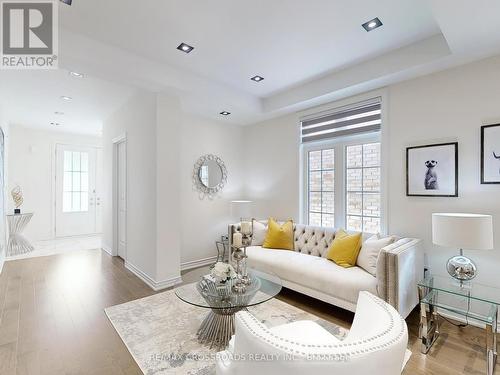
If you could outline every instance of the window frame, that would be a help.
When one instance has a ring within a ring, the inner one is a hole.
[[[305,223],[309,224],[309,152],[333,148],[335,161],[334,166],[334,218],[335,228],[346,228],[347,222],[347,161],[346,154],[348,146],[352,146],[369,143],[381,143],[380,150],[381,150],[380,165],[381,172],[380,183],[381,184],[380,193],[381,204],[380,211],[380,233],[385,235],[387,226],[386,223],[386,211],[385,202],[386,192],[384,158],[384,151],[383,132],[364,133],[348,136],[333,138],[326,140],[301,144],[301,157],[302,161],[301,166],[301,221]]]
[[[61,209],[64,214],[79,213],[88,213],[90,210],[89,203],[90,191],[89,187],[90,181],[89,171],[90,167],[90,156],[87,151],[73,150],[63,150],[63,156],[62,184],[61,199],[62,205]],[[66,170],[66,158],[69,152],[71,155],[71,170]],[[79,154],[79,168],[74,170],[74,163],[73,159],[75,154]],[[71,205],[68,210],[65,206],[65,194],[70,194]],[[86,183],[87,185],[87,190],[82,190],[82,175],[86,173],[87,179]],[[75,190],[74,179],[75,174],[79,174],[79,190]],[[74,207],[74,198],[75,194],[79,195],[80,203],[78,209]],[[66,190],[67,172],[71,175],[70,190]],[[82,167],[82,157],[85,153],[86,156],[86,171]],[[82,195],[87,194],[86,209],[82,209],[86,206],[82,204]]]

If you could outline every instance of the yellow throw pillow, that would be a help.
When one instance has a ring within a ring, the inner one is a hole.
[[[293,222],[291,219],[280,226],[273,218],[269,218],[268,223],[268,230],[262,246],[264,248],[281,249],[290,250],[294,250],[293,231]]]
[[[357,258],[361,249],[362,241],[362,233],[358,233],[350,235],[340,228],[335,235],[335,237],[328,251],[327,258],[333,261],[340,266],[347,268],[352,267],[356,264]]]

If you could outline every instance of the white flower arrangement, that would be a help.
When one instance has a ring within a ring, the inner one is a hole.
[[[224,283],[231,279],[236,277],[236,273],[234,269],[230,264],[222,262],[217,262],[212,266],[210,274],[217,281],[215,282]]]

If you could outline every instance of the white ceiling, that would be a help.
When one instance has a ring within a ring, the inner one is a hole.
[[[439,33],[439,28],[427,6],[421,6],[421,0],[308,0],[259,0],[245,1],[223,0],[210,1],[202,0],[154,0],[142,1],[139,7],[137,0],[73,0],[73,7],[61,7],[61,23],[65,28],[122,48],[145,57],[180,68],[258,96],[266,96],[317,76],[409,44]],[[385,26],[368,34],[360,25],[375,17],[379,17]],[[175,49],[181,42],[186,42],[196,48],[188,56]],[[260,85],[248,79],[257,74],[266,78]]]
[[[208,1],[204,0],[74,0],[71,7],[60,4],[60,66],[66,70],[59,72],[19,72],[5,71],[0,74],[2,104],[8,108],[10,119],[23,124],[45,125],[53,120],[53,111],[67,111],[66,130],[85,132],[97,132],[104,118],[131,95],[133,87],[175,93],[181,100],[184,110],[234,124],[249,124],[284,113],[301,109],[500,53],[500,23],[495,19],[500,12],[500,2],[493,0],[356,0],[261,0],[245,1],[223,0]],[[377,16],[385,24],[380,28],[368,33],[360,25]],[[185,54],[175,49],[183,41],[195,47],[193,53]],[[67,70],[83,71],[88,76],[82,80],[68,77]],[[75,96],[73,103],[60,103],[59,95]],[[259,84],[248,79],[257,73],[266,79]],[[231,111],[231,116],[222,118],[218,113],[223,110]]]
[[[69,72],[61,69],[46,71],[39,70],[21,71],[0,71],[0,101],[2,105],[3,117],[7,118],[11,124],[42,129],[97,135],[101,132],[103,119],[110,115],[112,110],[124,102],[133,93],[132,89],[113,83],[91,77],[77,78],[70,76]],[[73,98],[70,102],[61,99],[61,95]],[[59,127],[51,124],[51,122],[60,123]],[[65,115],[56,115],[55,112],[63,112]]]

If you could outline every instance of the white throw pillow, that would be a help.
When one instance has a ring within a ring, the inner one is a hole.
[[[357,265],[365,270],[374,276],[376,276],[377,266],[377,260],[380,252],[382,248],[391,244],[395,241],[395,237],[393,236],[382,238],[378,235],[374,235],[364,242],[360,251],[359,255],[357,259]]]
[[[254,246],[262,246],[266,236],[268,230],[267,225],[259,221],[253,219],[252,224],[252,240],[251,245]]]

